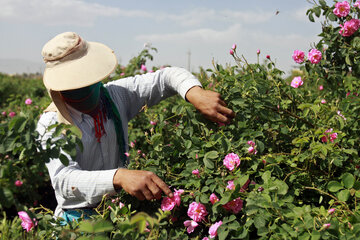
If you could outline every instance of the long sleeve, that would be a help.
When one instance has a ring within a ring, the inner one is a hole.
[[[183,68],[173,67],[168,67],[153,73],[149,73],[128,78],[121,79],[111,82],[107,86],[108,90],[112,92],[113,99],[117,104],[126,109],[126,116],[128,120],[132,119],[140,110],[145,104],[149,107],[153,106],[162,100],[177,93],[184,99],[186,94],[189,89],[195,86],[201,86],[201,84],[195,76]],[[128,104],[125,107],[124,103]]]

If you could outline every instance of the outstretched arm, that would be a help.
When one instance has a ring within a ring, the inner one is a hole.
[[[229,123],[231,119],[235,117],[235,113],[230,109],[226,107],[226,103],[222,100],[220,94],[216,92],[208,90],[205,90],[198,86],[193,86],[186,94],[186,98],[189,102],[193,104],[196,109],[208,119],[214,122]]]

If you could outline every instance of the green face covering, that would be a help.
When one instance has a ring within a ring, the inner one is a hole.
[[[86,114],[93,115],[98,111],[99,104],[100,98],[100,92],[101,82],[94,84],[83,88],[71,90],[63,91],[61,91],[61,95],[63,96],[65,102],[77,110]]]

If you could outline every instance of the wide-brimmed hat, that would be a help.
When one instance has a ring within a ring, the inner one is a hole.
[[[59,91],[76,89],[88,86],[100,81],[109,76],[115,69],[117,65],[117,59],[112,49],[101,43],[93,42],[88,42],[83,39],[77,34],[73,32],[66,32],[58,35],[45,44],[42,50],[42,55],[46,65],[43,78],[44,85],[48,89]]]
[[[46,43],[42,50],[42,55],[46,66],[43,77],[43,81],[45,86],[48,90],[54,104],[52,104],[47,110],[52,111],[57,108],[59,116],[58,118],[60,122],[73,123],[65,103],[61,95],[60,91],[82,88],[98,82],[108,77],[115,69],[117,65],[117,60],[113,50],[101,43],[95,42],[88,42],[83,39],[77,34],[73,32],[65,32],[56,36]]]

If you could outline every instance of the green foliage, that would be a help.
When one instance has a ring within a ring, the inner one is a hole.
[[[197,75],[205,88],[219,92],[230,108],[234,110],[236,116],[230,124],[224,126],[208,121],[189,104],[178,97],[173,97],[140,114],[129,123],[129,140],[135,144],[129,151],[132,161],[129,168],[153,171],[175,190],[183,189],[180,206],[176,206],[173,210],[164,212],[159,209],[162,201],[140,202],[123,191],[111,198],[106,195],[96,211],[99,213],[88,220],[80,219],[65,226],[60,225],[60,220],[52,219],[52,212],[43,208],[31,209],[39,223],[37,227],[27,234],[21,231],[19,218],[9,219],[4,215],[0,228],[5,239],[16,237],[40,238],[85,239],[199,239],[209,235],[209,227],[216,222],[223,221],[217,232],[217,239],[358,239],[360,235],[360,223],[359,200],[360,195],[359,128],[359,99],[357,92],[360,83],[357,50],[360,40],[359,31],[346,38],[339,34],[339,24],[358,16],[360,10],[352,7],[349,17],[339,18],[333,14],[333,7],[320,0],[307,13],[311,22],[322,15],[325,19],[320,41],[313,47],[322,51],[322,60],[319,64],[304,63],[293,74],[303,78],[304,84],[298,88],[291,87],[289,78],[284,78],[283,74],[270,59],[265,60],[264,64],[249,63],[234,51],[235,66],[214,65],[214,69],[202,70]],[[12,204],[20,201],[14,194],[17,189],[13,184],[16,176],[27,174],[24,179],[34,178],[28,171],[34,166],[42,166],[50,156],[60,157],[66,165],[66,158],[62,157],[58,149],[62,147],[72,154],[72,148],[66,148],[64,138],[57,138],[67,127],[58,125],[54,135],[54,142],[47,143],[47,148],[40,152],[36,140],[39,136],[32,132],[37,114],[20,114],[11,120],[4,116],[0,130],[3,145],[0,152],[2,169],[12,169],[7,176],[3,174],[8,170],[0,170],[4,178],[0,198]],[[191,202],[201,202],[209,213],[192,233],[188,234],[183,222],[190,219],[186,213]],[[131,60],[127,67],[118,67],[114,79],[140,73],[140,67],[148,60],[153,58],[145,48],[139,56]],[[223,160],[228,153],[236,153],[241,161],[240,166],[231,171],[224,166]],[[241,198],[243,205],[241,211],[235,213],[226,209],[224,205]],[[68,134],[67,141],[73,144],[78,143],[73,134]],[[213,192],[220,200],[213,205],[209,198]],[[235,189],[227,189],[228,181],[233,181]],[[255,143],[253,151],[249,152],[249,140]],[[200,170],[197,176],[191,172],[196,169]],[[25,166],[29,169],[17,169],[16,166]],[[323,84],[324,90],[320,91],[318,86]],[[157,122],[154,127],[149,121]],[[320,103],[325,98],[327,103]]]

